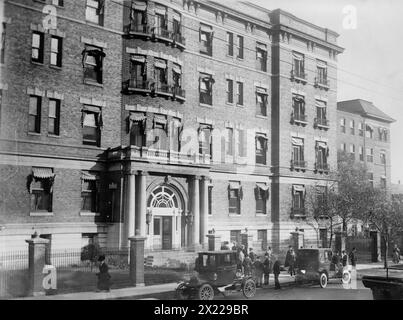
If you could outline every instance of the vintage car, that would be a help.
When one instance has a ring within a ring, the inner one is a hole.
[[[232,291],[242,291],[246,298],[250,298],[254,296],[256,291],[256,286],[252,277],[243,275],[241,271],[237,269],[237,252],[230,250],[223,250],[219,251],[211,251],[199,252],[195,262],[195,270],[198,274],[194,276],[188,281],[184,281],[179,284],[176,290],[177,299],[189,299],[212,300],[217,293],[222,293],[224,296]]]
[[[296,267],[297,271],[295,279],[297,283],[302,283],[308,281],[318,282],[323,289],[327,286],[329,280],[334,278],[341,279],[342,283],[347,283],[351,280],[350,272],[346,269],[344,269],[340,266],[335,266],[332,262],[332,250],[329,248],[312,248],[308,249],[302,248],[297,251]]]

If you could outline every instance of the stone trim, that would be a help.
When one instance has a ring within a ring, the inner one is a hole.
[[[141,55],[152,56],[158,58],[164,59],[178,64],[182,66],[183,64],[182,60],[181,60],[177,57],[176,57],[169,55],[166,54],[162,52],[158,52],[151,50],[144,50],[140,48],[139,47],[135,48],[126,47],[126,53],[133,54],[137,54]]]
[[[215,76],[215,72],[213,70],[203,67],[199,67],[198,65],[197,70],[198,72],[203,73],[209,74],[213,76]]]
[[[196,121],[201,124],[213,125],[212,126],[215,124],[214,120],[209,119],[205,117],[203,118],[199,117],[196,117]]]
[[[57,29],[56,30],[52,29],[50,29],[49,32],[49,34],[55,36],[59,37],[64,38],[66,37],[66,33]]]
[[[40,32],[45,33],[45,29],[44,29],[42,24],[37,24],[31,23],[30,26],[31,31],[36,31]]]
[[[315,100],[319,100],[327,103],[328,102],[328,98],[324,96],[315,95],[315,97],[314,95]]]
[[[299,138],[306,139],[306,135],[298,132],[290,132],[290,136],[293,137]]]
[[[53,212],[31,212],[30,211],[29,216],[33,217],[37,217],[52,216],[54,215]]]
[[[294,94],[301,95],[305,97],[306,95],[306,93],[300,90],[294,89],[296,88],[291,88],[291,93]]]
[[[64,94],[59,93],[55,91],[47,90],[46,92],[46,96],[49,98],[53,99],[64,100]]]
[[[86,44],[94,46],[103,48],[107,48],[107,44],[106,42],[98,41],[97,39],[93,38],[92,39],[88,38],[82,36],[81,38],[81,42]]]
[[[224,124],[225,128],[232,128],[233,130],[234,126],[234,123],[229,121],[224,121]]]
[[[255,81],[254,84],[255,87],[258,87],[263,88],[267,90],[269,89],[267,84],[265,84],[260,81]]]
[[[106,101],[94,99],[95,98],[90,98],[80,97],[80,103],[83,104],[97,106],[102,107],[106,107]]]
[[[12,18],[10,17],[6,18],[8,17],[4,17],[2,22],[7,24],[11,24],[12,20]]]
[[[175,117],[181,119],[183,118],[183,114],[177,111],[168,110],[161,107],[157,108],[153,107],[149,107],[141,106],[140,104],[134,105],[129,105],[125,104],[125,110],[128,111],[146,112],[150,113],[161,114],[163,115]]]
[[[328,138],[323,137],[319,136],[315,136],[314,139],[316,141],[320,141],[328,143],[329,139],[328,141]]]
[[[225,72],[225,77],[226,79],[235,80],[235,79],[234,75],[226,73]]]
[[[35,88],[29,87],[27,89],[27,94],[29,95],[33,95],[38,96],[45,97],[45,91],[40,89],[36,87]]]

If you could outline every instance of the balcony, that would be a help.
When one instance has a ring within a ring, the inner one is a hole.
[[[314,121],[314,127],[316,128],[328,130],[329,128],[329,120],[328,120],[324,118],[315,118]]]
[[[182,34],[182,27],[179,28],[181,32],[175,32],[162,27],[155,27],[154,25],[142,24],[136,24],[132,22],[124,28],[124,32],[127,36],[138,37],[146,37],[147,39],[151,39],[155,41],[158,40],[164,41],[172,44],[172,46],[177,47],[184,51],[186,43],[185,38]]]
[[[293,69],[291,72],[291,81],[294,81],[299,82],[305,84],[307,83],[307,74],[303,72],[295,72]]]
[[[307,162],[303,160],[291,160],[291,169],[294,170],[300,170],[305,171],[307,166]]]
[[[174,100],[177,100],[183,103],[186,99],[186,94],[185,90],[179,87],[160,83],[156,83],[152,80],[143,80],[129,79],[129,80],[122,82],[122,92],[130,94],[131,93],[142,93],[148,95],[157,95],[170,97]]]
[[[317,163],[319,162],[315,163],[315,171],[324,173],[328,173],[330,171],[330,167],[329,164],[325,163]]]
[[[291,123],[294,124],[299,124],[304,126],[307,125],[307,118],[305,114],[298,113],[294,113],[294,111],[291,115]]]
[[[306,217],[306,213],[305,208],[291,208],[291,218],[300,218],[305,219]]]
[[[209,166],[211,163],[211,156],[207,154],[201,154],[197,153],[193,154],[184,153],[171,150],[166,150],[156,149],[145,147],[130,146],[123,149],[112,149],[109,155],[109,159],[114,160],[120,159],[123,160],[132,160],[134,161],[139,160],[148,162],[153,163],[165,164],[184,165],[192,165]]]
[[[324,88],[322,89],[328,90],[330,87],[330,83],[328,79],[323,78],[319,77],[315,77],[314,86],[320,88]]]

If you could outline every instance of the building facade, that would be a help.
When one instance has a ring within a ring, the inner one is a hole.
[[[290,244],[301,245],[317,244],[318,238],[325,247],[327,238],[326,221],[320,226],[312,225],[308,196],[318,194],[332,181],[337,159],[336,144],[337,121],[336,108],[337,55],[344,50],[337,45],[337,34],[307,22],[279,9],[272,11],[247,3],[238,2],[230,7],[211,1],[89,1],[79,2],[17,0],[4,2],[3,43],[1,73],[1,154],[0,173],[3,181],[0,223],[4,228],[0,233],[2,249],[25,247],[24,240],[35,231],[44,237],[51,238],[52,248],[78,248],[95,241],[105,247],[128,247],[128,237],[138,234],[146,237],[146,251],[194,250],[206,245],[208,232],[221,236],[221,241],[240,242],[243,234],[248,234],[249,244],[262,251],[268,244],[279,252]]]

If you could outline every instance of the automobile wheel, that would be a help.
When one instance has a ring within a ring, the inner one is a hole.
[[[204,284],[199,288],[198,292],[198,296],[199,300],[213,300],[214,296],[214,291],[213,287],[209,284]]]
[[[343,284],[347,284],[349,283],[351,279],[351,275],[349,271],[348,270],[344,270],[342,274],[342,282]]]
[[[176,290],[176,298],[179,300],[186,300],[187,298],[188,297],[184,294],[184,290],[185,292],[186,287],[185,283],[181,283],[181,285],[180,283]]]
[[[256,291],[256,287],[255,282],[251,279],[247,279],[249,280],[246,280],[242,288],[243,293],[246,298],[251,298],[255,295]]]
[[[320,287],[322,288],[326,288],[328,281],[328,277],[326,273],[322,272],[320,275]]]

